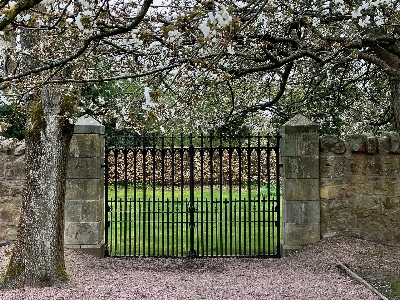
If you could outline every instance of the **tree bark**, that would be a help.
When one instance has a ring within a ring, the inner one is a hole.
[[[391,98],[393,112],[394,118],[394,124],[397,132],[400,133],[400,79],[396,78],[394,78],[390,80],[391,94],[392,100]]]
[[[73,125],[69,123],[67,118],[63,116],[63,103],[67,101],[61,97],[61,93],[57,88],[51,87],[42,89],[40,96],[30,100],[28,104],[26,134],[26,186],[22,205],[18,236],[4,280],[2,289],[14,289],[29,286],[34,287],[57,286],[64,286],[69,280],[65,267],[64,256],[64,214],[67,162],[69,154],[69,146],[73,131]]]
[[[394,121],[394,125],[398,133],[400,133],[400,78],[397,76],[395,76],[389,72],[386,72],[387,76],[389,77],[391,93],[391,103],[393,111]],[[396,70],[400,70],[400,58],[397,53],[384,48],[380,46],[377,46],[373,48],[375,55],[389,67]],[[380,68],[382,66],[376,65]]]

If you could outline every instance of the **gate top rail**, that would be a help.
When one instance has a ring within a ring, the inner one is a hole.
[[[146,135],[142,136],[138,135],[117,134],[104,137],[106,140],[106,146],[110,149],[123,149],[146,148],[164,149],[167,148],[188,148],[190,147],[206,149],[211,149],[248,148],[275,149],[279,144],[279,139],[282,137],[278,134],[274,135],[255,135],[239,136],[217,135],[180,135],[174,136],[160,135]]]

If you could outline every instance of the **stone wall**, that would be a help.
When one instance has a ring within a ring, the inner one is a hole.
[[[314,243],[323,238],[334,236],[353,236],[381,243],[400,247],[400,136],[396,133],[385,133],[379,137],[368,134],[351,135],[343,139],[333,136],[327,136],[319,137],[319,130],[317,125],[299,114],[298,115],[282,126],[281,160],[283,165],[282,180],[282,198],[283,211],[282,215],[283,233],[281,244],[281,254],[285,256],[307,245]]]
[[[381,243],[400,246],[400,139],[398,133],[386,133],[378,137],[366,134],[349,136],[343,140],[332,136],[320,137],[320,192],[321,214],[321,238],[340,235],[356,236]]]
[[[25,143],[14,139],[2,139],[0,138],[0,244],[6,242],[16,240],[17,228],[20,212],[20,207],[22,202],[22,198],[24,186],[25,170]]]

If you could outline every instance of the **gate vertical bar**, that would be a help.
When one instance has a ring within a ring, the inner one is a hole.
[[[108,140],[106,135],[105,138],[105,153],[104,157],[105,177],[104,183],[105,187],[105,195],[104,199],[105,203],[105,208],[104,212],[105,214],[104,218],[105,222],[105,256],[109,256],[109,251],[108,247],[109,239],[109,230],[110,226],[109,215],[110,209],[111,211],[108,201],[108,191],[109,171],[109,160],[108,162],[109,157],[109,153]]]
[[[271,169],[270,171],[271,165],[271,155],[270,140],[270,136],[268,136],[267,145],[267,184],[268,182],[267,191],[267,203],[268,223],[268,239],[267,244],[268,250],[268,254],[271,254]]]
[[[162,216],[161,219],[162,237],[162,241],[161,245],[162,249],[162,256],[165,256],[165,235],[164,226],[165,222],[164,213],[165,206],[164,208],[165,194],[165,186],[164,188],[165,182],[165,153],[166,151],[165,146],[164,137],[165,136],[161,137],[161,176],[162,176],[161,180],[162,196],[161,194],[162,208],[161,212]]]
[[[194,162],[195,150],[193,144],[193,137],[191,133],[190,135],[189,157],[190,163],[190,200],[189,207],[190,219],[189,223],[190,231],[190,248],[189,257],[192,258],[196,257],[196,252],[194,246],[194,229],[195,225],[194,214],[195,210],[194,203]]]
[[[238,197],[239,205],[238,209],[239,217],[239,222],[238,226],[239,230],[238,245],[239,245],[238,254],[242,254],[242,204],[242,152],[241,137],[239,137],[238,152],[238,160],[239,176]]]
[[[124,216],[123,223],[121,224],[124,228],[123,227],[124,235],[124,251],[123,249],[124,256],[126,256],[127,244],[127,232],[128,212],[128,207],[127,203],[128,199],[128,156],[127,139],[127,135],[125,132],[124,137],[124,144],[123,142],[124,147],[123,151],[124,159]],[[129,242],[129,249],[130,247],[130,240]]]
[[[277,239],[276,252],[278,257],[282,256],[281,255],[280,248],[280,229],[281,225],[280,206],[281,199],[280,192],[280,166],[279,155],[280,141],[280,137],[281,136],[277,135],[276,140],[276,148],[275,152],[276,156],[276,192],[277,204],[276,208],[277,212],[277,219],[276,223],[277,231]]]
[[[180,232],[181,240],[181,256],[185,255],[184,254],[184,241],[183,243],[184,237],[184,232],[183,227],[187,220],[186,215],[185,213],[185,216],[183,210],[184,194],[184,162],[183,164],[184,158],[184,150],[183,137],[183,133],[181,133],[180,138],[180,176],[181,180],[180,191],[180,201],[181,205],[180,210],[180,217],[181,215],[180,224],[181,228]],[[177,238],[179,234],[177,231]],[[187,238],[186,240],[186,245],[187,243]]]
[[[174,238],[175,228],[175,211],[176,213],[175,206],[175,174],[175,161],[174,136],[171,136],[171,198],[172,204],[171,202],[172,208],[172,217],[171,238],[171,251],[174,256],[175,250],[175,245],[174,241],[175,237]]]
[[[209,169],[210,177],[210,203],[211,219],[210,223],[211,227],[210,246],[211,255],[212,257],[214,253],[213,249],[214,243],[214,209],[213,204],[214,200],[213,189],[214,182],[213,163],[213,152],[214,154],[213,147],[213,137],[211,132],[210,137],[209,160],[210,160],[209,166],[210,170]],[[208,231],[207,234],[208,236]]]
[[[201,200],[200,198],[201,204],[201,254],[203,257],[205,252],[204,249],[204,198],[204,137],[202,132],[200,139],[200,148],[201,146],[200,155],[201,156],[200,163],[201,168],[200,172],[201,196]],[[208,230],[207,223],[206,224],[206,242],[207,240]],[[206,211],[207,209],[207,199],[206,201]],[[206,216],[206,222],[208,221],[207,217],[207,213]],[[199,253],[199,247],[198,249],[198,255]],[[206,244],[207,246],[207,241]]]
[[[219,222],[219,226],[220,238],[219,236],[220,246],[221,256],[223,255],[223,251],[224,247],[223,242],[223,229],[222,224],[223,226],[223,196],[222,192],[223,186],[223,152],[222,139],[222,135],[220,132],[219,139],[219,199],[220,203]]]
[[[114,180],[113,184],[114,186],[114,224],[115,222],[114,230],[115,232],[113,233],[114,237],[114,241],[113,245],[114,255],[116,255],[116,253],[118,242],[118,235],[117,237],[118,229],[118,194],[117,196],[118,190],[117,184],[118,176],[118,156],[117,141],[117,137],[116,139],[114,149]]]
[[[251,201],[252,203],[251,194],[251,151],[252,153],[251,144],[251,138],[252,137],[248,136],[247,155],[247,164],[248,172],[247,176],[248,176],[247,180],[248,188],[248,227],[249,225],[248,232],[248,239],[249,245],[248,250],[248,254],[251,255],[251,242],[252,238],[251,233]]]
[[[228,157],[229,172],[229,176],[228,174],[229,180],[229,219],[230,225],[229,223],[230,235],[230,255],[232,255],[233,245],[233,239],[236,239],[236,230],[234,235],[233,233],[233,223],[235,220],[233,213],[233,193],[232,188],[233,190],[232,181],[232,157],[233,153],[232,142],[232,136],[229,136],[229,146],[228,153],[229,159]]]
[[[137,196],[136,192],[137,182],[137,165],[136,167],[137,161],[137,146],[136,135],[134,135],[133,142],[133,187],[134,215],[134,221],[133,219],[134,225],[134,236],[133,234],[134,242],[134,256],[136,256],[137,252],[137,250],[136,245],[138,240],[139,242],[139,248],[140,246],[140,222],[139,225],[139,229],[137,232],[137,223],[138,219],[141,220],[138,217],[137,210]]]
[[[152,246],[153,251],[152,252],[154,257],[156,254],[156,247],[155,249],[156,241],[156,236],[155,232],[156,224],[156,208],[155,204],[156,200],[156,185],[155,187],[156,181],[156,176],[155,172],[156,166],[156,147],[155,136],[153,133],[152,138],[152,148],[151,152],[152,156],[152,196],[152,223],[151,221],[152,229]],[[150,239],[149,237],[149,241],[150,243]]]
[[[257,234],[257,241],[258,239],[257,245],[258,249],[257,250],[258,254],[264,254],[261,250],[261,210],[262,206],[261,197],[261,138],[260,134],[258,134],[257,139],[257,187],[258,199],[257,197],[258,203],[257,201],[258,206],[257,210],[258,212],[257,221],[258,225]]]

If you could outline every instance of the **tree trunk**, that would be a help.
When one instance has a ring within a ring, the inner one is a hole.
[[[394,119],[394,124],[397,132],[400,133],[400,79],[396,78],[390,80],[391,94],[392,99],[392,104]]]
[[[26,135],[26,185],[21,212],[18,236],[5,277],[2,287],[4,289],[14,289],[29,286],[34,287],[57,286],[63,286],[69,279],[66,271],[64,259],[64,213],[67,163],[69,152],[70,141],[73,133],[73,126],[64,115],[63,107],[67,101],[61,97],[61,92],[56,88],[42,88],[40,97],[28,100]]]

